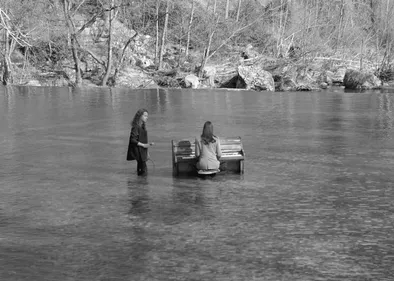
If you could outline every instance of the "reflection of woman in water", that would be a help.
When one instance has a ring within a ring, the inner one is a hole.
[[[196,156],[198,160],[196,167],[200,170],[219,169],[220,163],[221,152],[220,141],[218,137],[213,134],[213,126],[211,122],[207,121],[204,125],[202,133],[199,139],[196,139],[195,146],[195,150]]]
[[[127,157],[127,161],[137,160],[137,171],[138,175],[142,175],[146,174],[147,170],[146,162],[148,159],[148,147],[153,144],[148,144],[148,136],[146,128],[146,123],[148,119],[148,111],[145,109],[139,109],[135,115],[133,120],[131,124],[132,128],[131,129],[128,148]]]

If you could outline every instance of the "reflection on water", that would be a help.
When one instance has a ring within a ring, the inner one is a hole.
[[[393,126],[393,106],[392,101],[393,95],[389,94],[383,94],[379,96],[379,111],[377,125],[377,129],[383,131],[383,136],[385,137],[389,137],[390,135],[390,131],[392,130]]]
[[[393,280],[394,247],[392,237],[394,221],[394,196],[392,168],[394,164],[393,94],[386,92],[345,93],[340,88],[321,92],[272,93],[223,90],[139,90],[98,88],[84,89],[37,87],[7,87],[0,90],[0,280],[186,280]],[[217,136],[241,136],[246,154],[245,175],[219,174],[212,178],[172,178],[171,140],[199,135],[205,120],[212,120]],[[139,107],[147,108],[150,114],[147,126],[150,140],[157,144],[149,150],[153,161],[148,163],[148,177],[137,177],[136,163],[125,161],[131,119]]]

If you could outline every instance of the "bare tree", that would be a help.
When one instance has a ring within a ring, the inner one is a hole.
[[[82,0],[77,6],[75,0],[61,0],[63,5],[63,11],[67,28],[69,33],[70,42],[70,46],[74,62],[75,76],[75,84],[79,86],[82,82],[81,67],[81,63],[79,53],[80,45],[78,41],[78,36],[88,27],[89,27],[95,23],[98,17],[102,16],[104,10],[100,8],[99,12],[94,13],[92,17],[87,21],[78,29],[75,23],[74,17],[76,13],[86,0]],[[104,63],[99,59],[91,52],[87,51],[91,56],[102,64]]]
[[[12,25],[11,19],[5,11],[0,7],[0,31],[3,30],[4,42],[4,50],[2,50],[3,62],[2,84],[7,85],[13,83],[13,70],[11,58],[11,55],[17,44],[23,47],[29,47],[31,46],[27,39],[27,36],[18,28]]]
[[[341,0],[340,11],[339,18],[339,22],[338,26],[337,35],[335,46],[335,50],[339,49],[338,48],[342,33],[343,27],[344,18],[345,14],[345,4],[344,0]]]
[[[190,36],[192,25],[194,14],[195,4],[195,0],[192,0],[192,5],[191,10],[189,23],[188,27],[187,36],[187,40],[185,56],[187,57],[189,52],[190,38]]]
[[[229,15],[229,0],[226,0],[225,13],[225,19],[228,19]]]
[[[77,31],[77,29],[72,19],[71,13],[72,2],[68,0],[62,0],[64,16],[65,16],[65,20],[69,33],[70,45],[73,58],[74,62],[75,78],[75,83],[78,87],[82,82],[82,78],[80,65],[81,65],[80,59],[78,53]]]
[[[138,35],[137,31],[132,37],[130,37],[124,46],[118,63],[115,68],[114,75],[113,74],[114,82],[116,82],[116,79],[119,72],[120,67],[121,68],[124,61],[125,55],[125,53],[128,47],[136,36]]]
[[[237,12],[236,16],[236,20],[238,23],[240,15],[241,4],[242,0],[238,0]]]
[[[155,50],[155,65],[159,64],[158,63],[159,45],[159,14],[160,0],[156,0],[155,17],[155,23],[156,33]]]
[[[165,19],[164,26],[162,34],[161,47],[160,52],[159,65],[159,69],[162,69],[163,65],[163,60],[166,37],[166,36],[168,25],[169,12],[170,0],[167,0],[166,2],[166,6]]]
[[[113,55],[112,48],[112,27],[113,21],[116,17],[116,13],[114,13],[116,8],[114,5],[114,0],[111,0],[110,6],[107,12],[108,28],[108,38],[107,59],[106,70],[102,80],[101,85],[104,86],[106,85],[112,69],[112,53]]]

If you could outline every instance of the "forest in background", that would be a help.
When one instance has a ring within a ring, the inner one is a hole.
[[[0,20],[1,78],[3,84],[19,84],[31,69],[42,72],[48,71],[65,72],[75,85],[80,85],[85,77],[83,62],[90,61],[99,85],[114,85],[120,70],[129,64],[138,68],[138,60],[128,60],[138,36],[149,35],[151,40],[144,58],[152,60],[151,71],[165,71],[186,66],[190,71],[201,72],[207,64],[218,64],[239,57],[241,52],[252,45],[255,53],[278,59],[293,57],[308,62],[315,60],[345,60],[358,62],[360,67],[371,65],[382,80],[393,77],[392,48],[394,37],[394,3],[389,0],[265,0],[79,0],[0,0]],[[92,34],[93,26],[101,21],[100,34]],[[116,38],[121,26],[131,32],[124,32],[121,40]],[[177,49],[176,59],[168,55],[170,48]],[[91,40],[86,44],[86,30],[90,31]],[[101,43],[100,48],[91,47],[96,43]]]

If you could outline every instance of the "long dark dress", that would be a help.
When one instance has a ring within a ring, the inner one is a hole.
[[[148,149],[140,146],[137,146],[138,142],[143,143],[148,143],[148,136],[147,131],[144,127],[138,126],[134,127],[131,128],[131,129],[128,148],[127,155],[127,161],[130,161],[135,160],[138,162],[143,162],[147,161],[148,155]]]

